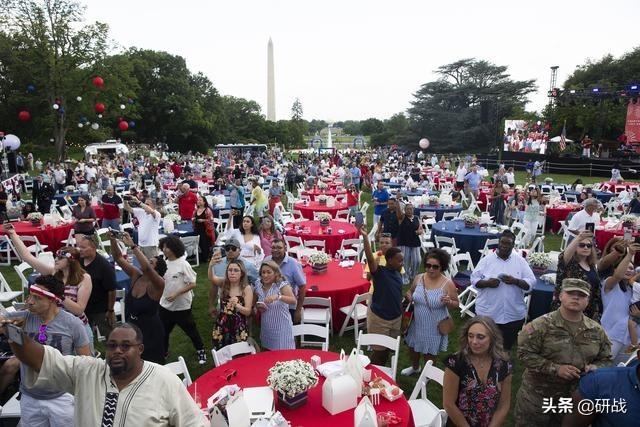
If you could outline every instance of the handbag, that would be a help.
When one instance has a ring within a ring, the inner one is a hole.
[[[404,310],[403,315],[401,321],[401,332],[404,337],[407,334],[410,326],[413,321],[414,313],[414,302],[412,301],[407,304]]]

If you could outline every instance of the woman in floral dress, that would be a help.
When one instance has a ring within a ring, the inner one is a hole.
[[[460,337],[459,351],[445,359],[445,370],[443,388],[443,405],[451,423],[458,426],[483,427],[504,425],[510,406],[512,374],[512,366],[502,347],[502,335],[493,320],[485,316],[476,316],[468,321],[461,330]]]
[[[215,326],[212,333],[212,341],[213,347],[217,350],[227,345],[247,340],[248,336],[248,318],[251,314],[253,301],[253,290],[249,285],[245,266],[243,262],[238,260],[233,260],[228,262],[225,278],[218,278],[214,276],[212,280],[214,286],[220,287],[221,291],[219,305],[219,310]]]

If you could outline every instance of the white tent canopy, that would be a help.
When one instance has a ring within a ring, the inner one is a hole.
[[[561,138],[560,136],[557,136],[552,138],[548,141],[553,142],[560,142]],[[573,140],[567,139],[564,140],[567,142],[573,142]]]

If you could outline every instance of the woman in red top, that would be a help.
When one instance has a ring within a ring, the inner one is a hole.
[[[359,193],[354,184],[351,184],[346,192],[347,198],[347,206],[350,212],[350,215],[355,215],[358,209],[358,205]]]

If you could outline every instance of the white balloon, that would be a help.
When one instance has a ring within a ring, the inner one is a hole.
[[[419,145],[421,149],[426,149],[429,147],[430,143],[428,139],[427,138],[423,138],[419,140]]]
[[[53,104],[52,107],[53,109],[58,110],[60,106],[57,104]]]
[[[83,128],[83,124],[82,123],[78,123],[78,128]]]
[[[82,101],[82,97],[80,96],[79,96],[75,99],[79,102]]]
[[[121,104],[120,107],[120,109],[124,110],[126,107],[124,104]]]
[[[102,118],[103,117],[102,114],[98,114],[98,118]]]
[[[4,148],[10,150],[17,150],[20,146],[21,142],[19,138],[15,135],[11,134],[6,134],[3,143]]]
[[[54,138],[50,138],[50,140],[49,141],[53,143],[55,141]]]
[[[99,128],[99,124],[98,123],[94,123],[91,125],[92,129],[97,130]]]

